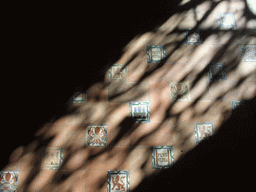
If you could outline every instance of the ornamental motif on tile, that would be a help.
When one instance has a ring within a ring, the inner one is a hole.
[[[232,29],[236,28],[235,19],[235,18],[233,13],[218,13],[217,15],[219,28],[222,29]]]
[[[86,145],[89,146],[96,146],[100,147],[108,145],[107,144],[107,125],[89,125],[87,131],[87,138]]]
[[[148,63],[158,63],[162,61],[166,56],[166,47],[164,46],[147,46],[147,59]]]
[[[63,160],[64,149],[59,147],[48,147],[47,149],[46,147],[46,152],[45,157],[43,161],[43,168],[41,169],[52,170],[56,170],[60,169],[62,164]]]
[[[127,76],[128,76],[128,72],[127,68],[121,68],[123,67],[119,64],[115,64],[111,66],[109,70],[109,80],[113,80],[117,81],[122,80],[126,80]]]
[[[17,170],[13,171],[1,171],[0,174],[0,191],[3,192],[10,192],[17,191],[17,186],[19,174],[19,171]]]
[[[189,30],[185,33],[185,37],[186,39],[185,44],[189,44],[187,45],[193,44],[197,45],[202,44],[202,40],[201,39],[199,30],[191,31],[193,30]]]
[[[82,103],[85,102],[86,98],[86,94],[84,93],[79,92],[75,94],[72,99],[72,102],[76,104],[78,103]]]
[[[130,190],[130,175],[129,171],[125,170],[116,170],[112,171],[108,171],[107,176],[107,191],[110,192],[129,192]]]
[[[130,116],[136,121],[134,122],[141,123],[149,123],[150,119],[149,104],[149,102],[130,102],[129,106],[130,110]]]
[[[154,146],[152,149],[152,165],[154,169],[169,168],[174,162],[173,147],[171,146]]]
[[[203,140],[209,137],[210,136],[212,136],[214,131],[214,127],[212,122],[206,122],[202,123],[198,123],[196,124],[195,133],[195,139],[196,143],[200,143]]]
[[[242,53],[242,60],[245,62],[256,62],[256,45],[240,45],[240,49]]]
[[[225,67],[224,63],[217,63],[215,64],[209,64],[209,68],[208,75],[209,80],[216,80],[218,81],[227,80],[226,75]]]
[[[233,111],[235,109],[239,106],[245,102],[242,100],[234,100],[232,101],[231,102]]]
[[[170,96],[170,100],[173,101],[189,101],[191,100],[190,95],[190,91],[189,82],[169,82]]]

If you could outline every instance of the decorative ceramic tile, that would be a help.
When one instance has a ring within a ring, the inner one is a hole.
[[[129,106],[130,110],[130,116],[138,123],[142,122],[143,123],[148,123],[150,120],[149,103],[150,102],[130,102]]]
[[[235,109],[245,101],[241,100],[234,100],[230,102],[232,103],[232,109]]]
[[[128,72],[127,73],[127,68],[122,69],[122,66],[119,64],[114,64],[114,65],[110,67],[109,72],[109,80],[117,80],[115,81],[127,78]]]
[[[207,138],[208,137],[213,135],[214,127],[212,122],[206,122],[202,123],[196,123],[195,134],[195,139],[196,143],[198,143],[203,140]]]
[[[171,101],[178,100],[176,101],[189,101],[191,100],[190,95],[190,93],[189,82],[169,82],[170,93],[170,97]],[[177,97],[181,97],[179,98],[177,99]]]
[[[72,102],[75,103],[80,103],[84,102],[86,98],[86,94],[84,93],[76,93],[74,97],[72,98]]]
[[[56,170],[60,169],[61,166],[63,161],[63,156],[64,152],[63,148],[57,147],[48,147],[46,150],[46,156],[43,163],[43,169],[50,170]]]
[[[226,77],[226,73],[224,63],[217,63],[215,64],[209,64],[208,78],[211,80],[224,80],[228,79]]]
[[[154,169],[163,168],[167,168],[171,166],[174,162],[173,147],[171,146],[154,146],[152,150],[152,165]]]
[[[1,171],[0,174],[0,192],[16,192],[17,190],[17,186],[19,174],[19,171],[17,170],[15,171]]]
[[[190,30],[186,32],[186,39],[185,44],[194,44],[199,45],[197,44],[202,44],[202,42],[200,36],[200,32],[198,30],[194,31]]]
[[[232,13],[219,13],[217,14],[219,27],[222,29],[231,29],[236,27],[234,14]]]
[[[251,12],[255,15],[256,15],[256,7],[255,0],[246,0],[247,4],[248,7]]]
[[[113,171],[108,171],[107,176],[107,191],[110,192],[129,192],[130,190],[130,175],[128,171],[126,170],[122,171],[120,170],[117,170]]]
[[[87,134],[87,138],[86,145],[89,146],[106,146],[107,144],[107,126],[105,125],[92,125],[88,126]]]
[[[240,48],[242,52],[243,57],[243,61],[248,62],[255,62],[256,60],[256,45],[240,45]]]
[[[157,63],[159,62],[166,57],[166,47],[164,46],[147,46],[147,59],[148,63]]]

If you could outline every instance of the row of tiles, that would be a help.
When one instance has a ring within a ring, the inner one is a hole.
[[[168,168],[173,165],[176,152],[174,152],[174,146],[156,146],[152,147],[137,147],[128,158],[126,149],[119,146],[119,151],[116,147],[116,154],[105,162],[101,159],[94,162],[94,168],[82,171],[84,169],[76,170],[78,169],[72,171],[65,168],[57,171],[63,160],[63,148],[48,148],[49,157],[47,161],[45,161],[48,165],[35,176],[34,181],[30,184],[30,188],[39,189],[46,185],[51,186],[53,185],[58,186],[58,181],[62,180],[61,176],[66,175],[73,175],[71,174],[79,175],[79,179],[83,185],[81,189],[89,188],[97,186],[96,180],[100,180],[108,187],[108,191],[114,190],[114,188],[119,187],[122,183],[121,178],[125,175],[129,178],[130,174],[129,171],[123,171],[126,170],[130,170],[135,177],[139,170],[137,168],[142,164],[146,163],[145,170],[148,174],[154,172],[154,169]],[[19,170],[6,170],[0,172],[0,190],[19,191],[19,187],[24,183],[25,179],[32,170],[30,160],[30,162],[25,162],[21,165]],[[106,179],[98,178],[95,180],[91,180],[90,177],[95,178],[95,173],[101,174],[102,177],[105,173]],[[125,189],[128,191],[130,182],[128,178]],[[69,185],[70,177],[66,177],[65,183]],[[121,184],[117,185],[115,184],[119,183],[120,178]],[[112,171],[106,171],[112,169]],[[39,191],[45,191],[44,189]],[[73,180],[72,180],[74,182],[78,182]]]

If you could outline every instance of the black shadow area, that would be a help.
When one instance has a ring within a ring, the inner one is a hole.
[[[233,190],[238,189],[248,190],[254,186],[255,157],[254,150],[256,142],[255,137],[256,122],[255,118],[256,112],[256,99],[254,99],[247,101],[233,112],[232,116],[223,124],[215,135],[208,139],[203,141],[195,148],[187,153],[170,168],[163,170],[159,173],[145,178],[143,181],[133,192],[155,191],[167,189],[170,190],[174,189],[203,191],[208,190]]]

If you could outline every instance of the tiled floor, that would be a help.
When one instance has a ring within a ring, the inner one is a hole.
[[[10,162],[0,174],[0,191],[7,191],[8,187],[19,192],[50,191],[104,191],[115,192],[132,190],[146,177],[160,170],[154,168],[163,168],[171,166],[184,154],[199,144],[203,140],[217,132],[221,124],[243,100],[254,98],[256,91],[256,81],[255,77],[256,61],[256,38],[247,34],[248,31],[255,31],[255,20],[247,22],[242,16],[244,1],[236,0],[232,1],[221,1],[202,22],[199,22],[211,8],[213,1],[206,1],[197,7],[195,12],[189,11],[183,14],[174,14],[156,33],[151,32],[144,34],[130,43],[126,48],[123,56],[106,73],[104,82],[93,85],[86,93],[74,96],[74,103],[70,107],[78,107],[77,113],[64,117],[58,121],[44,127],[36,133],[46,139],[52,138],[46,148],[40,148],[37,141],[32,142],[29,146],[17,148],[13,153]],[[236,84],[243,77],[247,77],[241,85]],[[238,35],[240,30],[245,30],[246,35]],[[229,111],[228,115],[223,116],[222,111]],[[137,56],[130,62],[126,62],[135,55]],[[195,32],[189,35],[191,28]]]

